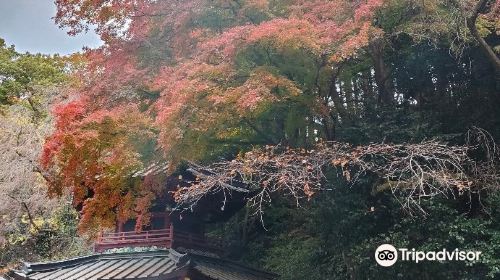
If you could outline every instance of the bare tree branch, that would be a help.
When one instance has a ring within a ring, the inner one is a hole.
[[[373,144],[354,147],[348,144],[336,142],[320,143],[313,150],[293,149],[280,146],[269,146],[246,153],[243,157],[230,161],[219,162],[203,168],[207,171],[193,186],[180,188],[175,194],[176,201],[185,206],[191,207],[208,194],[220,192],[226,193],[241,192],[239,185],[245,185],[244,192],[254,194],[249,201],[259,214],[263,213],[263,206],[271,202],[272,194],[277,193],[293,198],[299,206],[301,200],[312,198],[319,190],[324,190],[328,179],[325,173],[327,169],[335,169],[344,179],[352,184],[357,183],[360,177],[368,174],[375,175],[381,183],[374,188],[375,192],[391,190],[406,209],[421,209],[419,203],[421,199],[441,195],[445,196],[475,192],[484,189],[499,190],[500,174],[498,166],[499,152],[491,135],[482,129],[474,128],[467,133],[467,144],[460,146],[450,146],[433,140],[414,144]],[[234,182],[239,184],[237,189],[232,186]],[[483,155],[477,158],[478,153]]]

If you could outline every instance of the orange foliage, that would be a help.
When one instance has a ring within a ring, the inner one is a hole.
[[[147,223],[147,209],[159,190],[145,184],[132,184],[127,176],[135,169],[145,165],[148,160],[141,155],[140,146],[149,141],[157,144],[163,159],[170,159],[178,143],[184,139],[187,130],[206,130],[218,122],[254,114],[269,104],[303,94],[302,89],[293,80],[262,68],[252,69],[248,77],[241,77],[235,61],[239,53],[260,44],[281,52],[295,49],[304,51],[318,58],[326,58],[332,64],[353,56],[380,32],[371,23],[375,11],[383,4],[382,0],[353,1],[335,0],[301,0],[283,1],[247,0],[240,7],[232,1],[184,0],[141,1],[133,0],[57,0],[58,12],[55,20],[62,26],[70,27],[72,34],[84,30],[88,24],[93,24],[106,43],[104,47],[86,52],[88,64],[77,73],[81,86],[75,90],[74,101],[60,106],[54,111],[57,117],[56,130],[46,143],[42,159],[43,167],[54,177],[50,192],[57,194],[67,187],[73,191],[76,204],[81,205],[83,213],[82,224],[85,229],[101,226],[111,226],[116,218],[123,220],[136,214]],[[207,9],[217,9],[229,17],[227,25],[204,24]],[[262,21],[254,22],[248,15],[249,11],[262,14]]]

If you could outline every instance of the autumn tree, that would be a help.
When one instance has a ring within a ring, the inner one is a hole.
[[[316,279],[323,279],[335,266],[335,275],[349,274],[354,280],[373,272],[366,262],[367,248],[388,236],[416,247],[436,245],[426,228],[439,228],[444,232],[455,232],[458,223],[468,228],[467,237],[484,236],[483,248],[497,240],[499,231],[488,219],[488,209],[495,206],[497,169],[496,158],[464,140],[468,128],[483,127],[488,139],[487,151],[491,151],[500,138],[496,62],[498,55],[498,1],[467,0],[453,1],[420,1],[254,0],[124,1],[58,0],[56,22],[74,34],[94,25],[106,44],[99,49],[86,51],[87,64],[75,75],[81,83],[71,91],[72,100],[56,107],[56,131],[47,139],[42,157],[43,171],[49,175],[51,193],[59,194],[69,190],[74,194],[74,203],[82,212],[81,229],[88,230],[112,226],[115,221],[135,217],[147,223],[147,210],[152,200],[164,190],[162,183],[130,179],[130,174],[155,162],[170,162],[173,171],[183,159],[206,164],[215,175],[189,189],[182,189],[177,195],[179,202],[188,202],[213,190],[226,191],[219,183],[250,177],[252,198],[273,199],[263,216],[271,221],[269,235],[258,226],[250,227],[248,213],[243,216],[241,235],[248,241],[249,228],[265,237],[252,240],[260,243],[249,250],[262,253],[263,244],[275,244],[268,259],[293,280],[302,267],[282,263],[283,256],[296,256],[299,264],[304,260],[320,264]],[[318,209],[305,208],[301,220],[286,227],[279,217],[296,198],[311,198],[320,192]],[[394,194],[399,194],[427,213],[434,211],[447,219],[437,226],[432,219],[417,223],[404,215]],[[490,250],[488,262],[473,265],[481,275],[496,275],[495,253]],[[462,236],[458,233],[449,240],[439,239],[440,244],[459,247]],[[288,240],[307,249],[308,254],[291,246],[284,248],[279,240]],[[349,224],[344,231],[324,222],[332,217],[339,224]],[[305,233],[300,226],[305,224],[316,226]],[[415,232],[401,230],[399,220]],[[292,237],[282,235],[283,228],[289,229]],[[485,233],[479,234],[474,225]]]
[[[76,236],[77,212],[72,208],[68,191],[59,197],[47,197],[48,176],[39,167],[39,159],[45,139],[53,130],[53,118],[50,112],[51,105],[64,99],[63,89],[70,81],[67,71],[72,68],[71,61],[78,61],[77,57],[67,58],[37,54],[19,54],[13,46],[8,47],[3,44],[0,49],[0,92],[4,98],[0,108],[0,249],[0,266],[8,265],[22,258],[33,261],[60,256],[62,251],[69,254],[78,253],[85,249],[84,242]]]
[[[330,95],[325,93],[328,86],[320,79],[331,72],[332,65],[351,57],[381,31],[370,23],[381,1],[357,3],[322,1],[216,1],[210,4],[205,1],[176,1],[115,3],[75,2],[57,1],[59,11],[56,21],[78,33],[88,23],[97,25],[97,30],[108,45],[87,53],[89,65],[79,74],[83,83],[78,92],[78,99],[57,109],[56,131],[47,141],[42,160],[46,170],[54,176],[51,186],[52,193],[61,193],[64,188],[72,188],[77,204],[83,205],[85,225],[112,225],[114,219],[143,214],[145,205],[141,201],[155,196],[150,187],[133,185],[127,187],[126,174],[159,159],[172,161],[173,165],[185,158],[199,160],[215,157],[244,145],[275,144],[285,141],[293,145],[309,145],[315,141],[310,137],[318,125],[315,121],[334,123],[328,107]],[[144,152],[145,145],[162,153]],[[331,134],[332,125],[325,125],[327,133]],[[124,195],[132,200],[125,202],[121,199]],[[115,208],[122,214],[113,215]]]
[[[58,194],[69,188],[75,195],[75,203],[83,208],[83,225],[93,228],[100,225],[111,226],[115,219],[145,215],[149,202],[162,189],[129,182],[126,177],[135,170],[157,161],[171,161],[173,169],[181,160],[209,161],[221,157],[230,157],[255,145],[275,145],[279,143],[293,147],[309,148],[321,140],[345,140],[342,127],[353,129],[371,119],[383,121],[381,114],[396,108],[426,108],[439,95],[447,96],[454,104],[464,104],[462,77],[470,73],[467,65],[456,63],[456,58],[447,55],[445,63],[432,60],[451,48],[455,42],[452,29],[462,16],[474,16],[474,11],[463,8],[473,2],[461,1],[452,4],[436,1],[422,3],[374,0],[364,1],[223,1],[71,1],[58,0],[56,22],[74,34],[85,30],[92,24],[106,43],[104,47],[86,52],[89,63],[78,75],[83,84],[75,91],[76,100],[58,107],[56,130],[46,143],[42,159],[44,170],[52,176],[50,192]],[[480,20],[495,22],[496,5],[484,7],[475,18],[476,26],[481,26]],[[424,53],[418,50],[433,41],[436,49]],[[485,61],[485,56],[474,56],[475,61]],[[469,35],[472,30],[456,25]],[[491,90],[490,83],[484,83],[487,92]],[[458,38],[466,43],[467,34]],[[490,31],[496,28],[484,23]]]

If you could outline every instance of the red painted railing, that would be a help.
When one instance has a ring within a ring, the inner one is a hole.
[[[95,251],[100,252],[108,249],[128,247],[145,247],[156,246],[161,247],[170,248],[172,244],[172,239],[173,235],[170,229],[164,229],[160,230],[154,230],[139,232],[128,232],[106,233],[101,233],[98,237],[95,244]]]
[[[180,247],[190,249],[202,250],[212,252],[217,254],[222,253],[222,243],[214,240],[205,238],[203,235],[174,230],[172,225],[166,229],[137,232],[127,232],[105,233],[101,233],[96,240],[94,248],[96,252],[102,252],[109,249],[129,247],[147,247],[156,246],[162,248],[176,248]]]

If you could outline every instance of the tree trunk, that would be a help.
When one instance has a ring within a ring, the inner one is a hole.
[[[483,37],[481,37],[477,28],[476,23],[479,14],[485,11],[489,5],[494,4],[492,0],[480,0],[476,5],[471,16],[467,20],[467,26],[475,40],[479,43],[480,48],[483,52],[494,68],[495,72],[495,77],[497,88],[500,88],[500,58],[496,54],[492,48],[488,44]]]
[[[344,103],[340,96],[340,94],[337,89],[337,77],[340,71],[340,67],[332,71],[328,87],[327,95],[325,99],[325,105],[329,108],[331,107],[330,102],[332,102],[334,110],[330,111],[329,115],[325,117],[324,127],[327,140],[331,141],[335,140],[336,132],[335,133],[337,123],[339,118],[344,121],[346,120],[347,116],[346,108],[344,107]]]
[[[391,74],[391,70],[389,66],[385,63],[383,56],[385,43],[380,39],[373,42],[369,45],[369,52],[371,57],[373,61],[375,76],[375,80],[378,88],[379,94],[378,99],[378,103],[382,105],[391,105],[394,100],[394,95],[392,82],[390,78]]]

